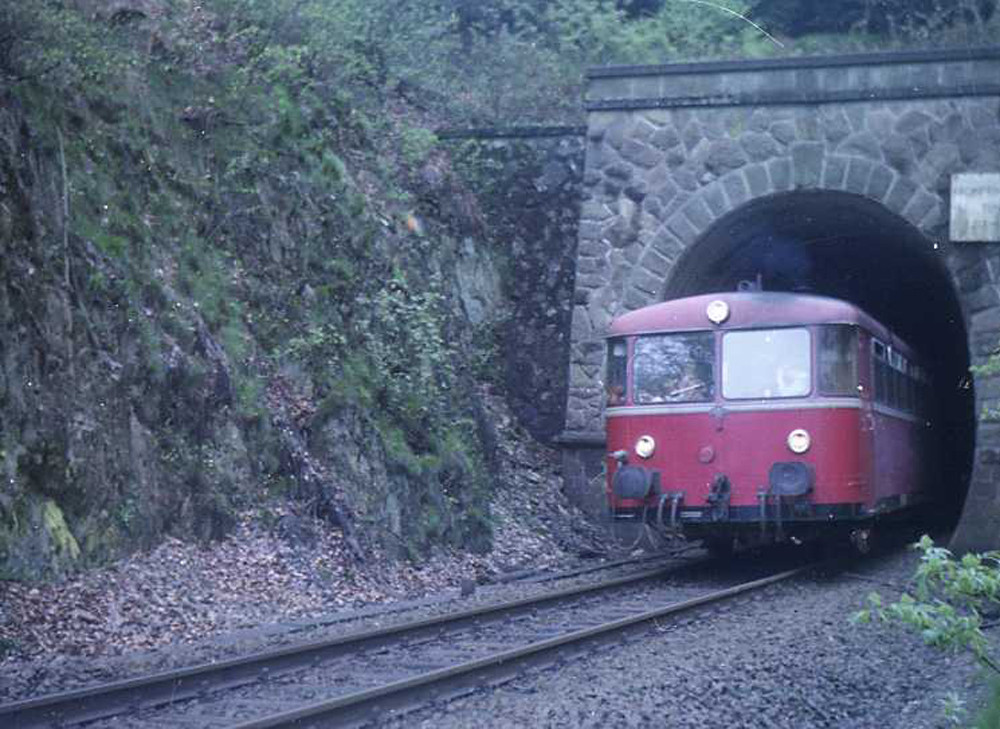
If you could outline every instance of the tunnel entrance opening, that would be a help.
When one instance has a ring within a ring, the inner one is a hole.
[[[969,367],[968,341],[959,300],[938,248],[916,228],[879,204],[861,196],[831,191],[800,191],[759,198],[726,215],[707,230],[678,260],[665,289],[665,299],[735,289],[740,281],[761,279],[765,290],[807,292],[839,298],[858,305],[899,335],[920,352],[932,371],[935,395],[934,414],[941,445],[941,478],[934,491],[934,513],[943,527],[955,526],[968,490],[976,432],[976,421]]]

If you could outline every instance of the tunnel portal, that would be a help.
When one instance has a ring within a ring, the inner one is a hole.
[[[596,69],[589,76],[586,167],[579,233],[566,427],[562,437],[567,491],[583,504],[599,502],[592,485],[603,459],[602,369],[603,335],[613,316],[668,298],[734,289],[740,280],[761,280],[766,290],[807,291],[849,300],[879,319],[921,352],[932,369],[936,394],[935,415],[946,461],[936,499],[941,515],[960,517],[953,544],[958,549],[1000,548],[1000,427],[979,413],[1000,406],[998,379],[970,375],[970,364],[982,364],[1000,341],[1000,241],[953,242],[948,235],[952,177],[965,172],[1000,172],[1000,48]]]

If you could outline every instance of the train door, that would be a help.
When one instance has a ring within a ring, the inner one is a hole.
[[[871,485],[871,506],[874,506],[891,492],[894,483],[892,434],[893,420],[889,414],[889,407],[894,399],[893,394],[894,381],[892,375],[890,358],[891,352],[889,345],[873,337],[871,341],[871,369],[873,380],[872,416],[870,420],[871,426],[872,470]]]
[[[876,340],[863,330],[858,342],[859,380],[859,387],[861,398],[861,411],[858,431],[859,443],[860,478],[857,486],[861,501],[869,507],[874,506],[874,500],[876,418],[875,405],[876,400],[875,373],[873,352]]]
[[[871,475],[874,468],[874,433],[875,413],[871,396],[870,337],[857,326],[843,323],[828,323],[816,327],[816,404],[823,408],[815,412],[822,414],[817,422],[817,448],[812,452],[818,476],[816,497],[819,503],[834,503],[842,505],[869,504],[871,491]]]

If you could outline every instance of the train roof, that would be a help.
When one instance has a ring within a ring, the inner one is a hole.
[[[838,323],[858,325],[884,341],[912,355],[911,349],[883,325],[857,306],[842,300],[818,295],[781,292],[720,292],[671,300],[632,311],[615,319],[610,326],[608,336],[622,336],[647,333],[720,329],[734,329]],[[725,301],[729,308],[728,318],[721,325],[713,325],[706,314],[708,305],[715,300]]]

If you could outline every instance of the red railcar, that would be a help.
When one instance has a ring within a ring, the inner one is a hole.
[[[643,522],[705,541],[711,550],[726,551],[734,544],[811,537],[834,528],[864,536],[874,519],[912,507],[926,497],[925,462],[933,444],[928,409],[930,378],[914,352],[883,325],[850,303],[820,296],[770,292],[738,292],[698,296],[665,302],[625,314],[612,323],[608,339],[606,424],[608,449],[607,492],[613,518]]]

